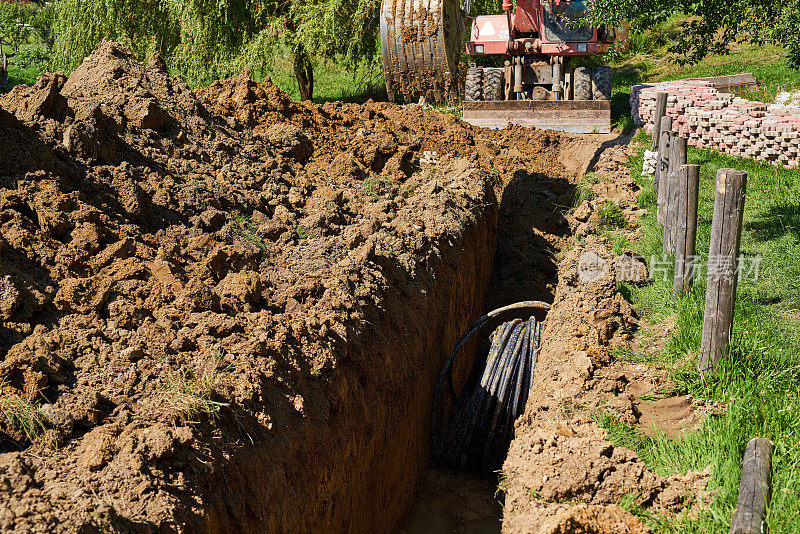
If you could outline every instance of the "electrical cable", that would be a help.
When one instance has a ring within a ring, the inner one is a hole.
[[[524,321],[518,318],[501,324],[490,334],[490,346],[484,360],[474,366],[460,394],[455,393],[452,376],[455,357],[468,340],[483,328],[492,319],[512,310],[538,309],[547,310],[551,306],[540,301],[526,301],[494,310],[475,321],[458,341],[445,364],[434,393],[434,407],[432,419],[432,434],[434,441],[434,453],[438,461],[444,465],[459,470],[468,470],[489,473],[501,466],[513,435],[514,423],[524,409],[533,381],[538,355],[538,347],[541,335],[541,323],[533,316]],[[448,391],[456,406],[440,433],[438,412],[445,380],[448,382]]]

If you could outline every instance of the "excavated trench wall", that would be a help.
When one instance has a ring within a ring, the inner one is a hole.
[[[190,530],[213,532],[397,532],[414,503],[415,491],[427,471],[431,457],[430,422],[434,387],[447,354],[471,322],[481,314],[492,269],[497,230],[497,207],[493,202],[456,240],[437,243],[438,252],[426,268],[408,279],[395,264],[382,265],[389,278],[402,277],[406,282],[388,288],[384,303],[367,311],[369,329],[359,334],[346,348],[349,363],[336,378],[307,385],[320,395],[347,399],[327,414],[324,426],[301,425],[287,430],[284,442],[288,450],[276,459],[274,448],[255,443],[236,452],[224,468],[203,491],[206,511],[204,521]]]

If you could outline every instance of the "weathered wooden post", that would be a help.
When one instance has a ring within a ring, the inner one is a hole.
[[[721,358],[727,350],[731,335],[738,274],[738,260],[745,196],[747,172],[732,169],[720,169],[717,174],[714,210],[712,222],[708,265],[706,298],[703,328],[699,360],[699,372],[704,373],[716,369]]]
[[[662,117],[659,138],[658,152],[655,172],[654,177],[653,191],[657,201],[659,197],[659,191],[661,178],[666,172],[668,167],[669,149],[669,137],[668,133],[671,129],[672,125],[672,117]],[[657,204],[657,219],[660,224],[662,221],[661,212]]]
[[[696,240],[698,199],[699,193],[699,165],[682,165],[678,171],[677,187],[678,191],[677,214],[675,233],[675,262],[673,294],[677,295],[685,293],[690,289],[693,281]]]
[[[760,534],[767,531],[765,523],[766,510],[771,494],[771,456],[774,445],[766,438],[759,437],[749,440],[745,450],[737,506],[732,518],[729,534]]]
[[[655,151],[659,149],[661,126],[662,122],[661,119],[666,115],[666,111],[668,94],[665,92],[659,92],[657,95],[656,105],[654,110],[653,121],[653,133],[650,151]]]
[[[673,253],[675,249],[675,244],[674,237],[677,224],[678,190],[678,172],[681,166],[685,164],[687,159],[687,139],[679,136],[675,132],[671,132],[670,151],[668,171],[662,192],[664,193],[663,230],[662,238],[663,246],[662,250],[664,255],[669,255]]]
[[[664,151],[663,158],[659,163],[659,169],[660,171],[658,184],[657,205],[657,219],[660,224],[664,224],[665,211],[667,198],[668,178],[671,168],[670,156],[672,155],[672,145],[675,133],[669,129],[666,133],[666,137],[664,145]],[[662,130],[662,136],[665,134]]]

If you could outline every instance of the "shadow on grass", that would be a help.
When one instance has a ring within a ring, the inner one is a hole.
[[[781,202],[771,206],[765,211],[759,214],[758,218],[751,222],[745,223],[745,230],[752,231],[755,239],[762,242],[779,238],[786,234],[792,234],[796,239],[800,240],[800,205]]]

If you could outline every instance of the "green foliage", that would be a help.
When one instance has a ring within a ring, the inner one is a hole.
[[[575,186],[575,192],[571,211],[575,210],[586,201],[591,201],[594,197],[594,192],[591,186],[594,184],[598,183],[596,173],[588,173],[579,179]]]
[[[13,1],[0,1],[0,42],[5,46],[11,46],[12,50],[3,50],[7,53],[18,50],[21,43],[25,41],[28,30],[24,26],[26,12],[22,3],[18,0]]]
[[[373,57],[377,49],[377,37],[379,1],[375,0],[296,0],[292,2],[250,0],[62,0],[56,3],[54,61],[60,68],[71,70],[104,39],[116,40],[128,47],[142,60],[157,51],[166,59],[172,71],[185,77],[190,84],[203,84],[248,69],[265,74],[274,57],[288,49],[296,53],[303,44],[313,43],[314,56],[320,59],[336,57],[347,66],[354,68],[360,59]]]
[[[29,23],[38,39],[44,44],[48,51],[53,47],[55,38],[53,31],[56,10],[55,3],[50,3],[44,3],[35,8],[34,14],[29,19]]]
[[[258,233],[258,225],[248,216],[240,216],[236,218],[236,223],[242,240],[255,246],[264,252],[269,252],[269,247],[267,244]]]
[[[681,30],[671,41],[670,51],[677,54],[677,61],[684,63],[695,63],[710,54],[725,54],[733,43],[744,42],[759,45],[767,43],[785,46],[789,53],[790,64],[796,68],[800,63],[800,34],[797,30],[800,25],[800,0],[785,0],[781,2],[769,0],[594,0],[587,18],[594,24],[629,21],[633,32],[639,32],[665,21],[678,13],[686,16],[679,26]]]
[[[41,47],[31,46],[21,47],[14,57],[14,64],[17,69],[32,69],[38,73],[43,72],[48,70],[51,58],[49,53]]]

